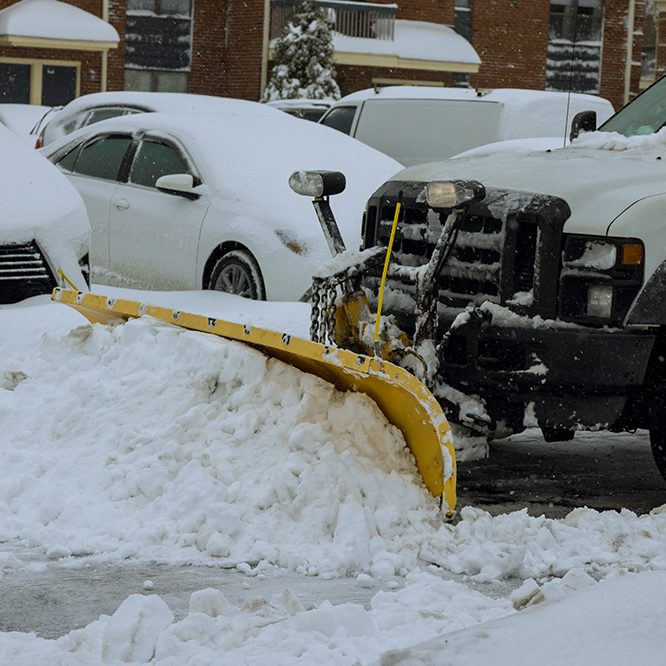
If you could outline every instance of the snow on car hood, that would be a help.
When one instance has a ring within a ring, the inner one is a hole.
[[[0,234],[0,242],[19,243],[36,240],[46,253],[66,271],[73,271],[72,260],[77,267],[73,249],[88,242],[90,227],[85,207],[80,195],[62,174],[38,152],[29,147],[9,130],[4,127],[0,127]]]
[[[348,248],[357,249],[360,243],[362,214],[367,200],[375,190],[401,167],[398,162],[378,151],[338,131],[279,112],[268,116],[239,112],[197,116],[195,122],[186,114],[147,113],[104,121],[70,136],[67,140],[54,143],[50,150],[56,150],[83,132],[97,131],[103,128],[128,131],[140,129],[154,136],[169,136],[179,141],[191,155],[200,171],[206,187],[223,198],[228,216],[226,224],[243,225],[244,230],[256,234],[258,244],[266,243],[266,234],[278,231],[307,248],[310,260],[318,262],[331,258],[310,199],[293,193],[288,184],[289,176],[296,170],[335,170],[344,172],[347,180],[346,191],[331,198],[331,205]]]
[[[596,234],[606,231],[613,221],[635,201],[666,192],[666,156],[666,136],[663,132],[649,137],[621,137],[616,134],[597,132],[582,137],[567,148],[527,153],[504,153],[479,157],[459,158],[449,161],[419,165],[405,169],[394,175],[393,180],[424,181],[454,179],[476,179],[487,187],[541,193],[560,197],[566,201],[573,212],[564,229],[569,232]]]

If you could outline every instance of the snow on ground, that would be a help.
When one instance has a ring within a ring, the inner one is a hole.
[[[0,489],[0,576],[31,564],[21,559],[20,543],[54,560],[106,562],[128,558],[234,567],[248,575],[268,575],[275,567],[326,577],[356,576],[359,586],[373,579],[387,580],[388,590],[375,595],[368,610],[357,604],[305,608],[289,593],[234,608],[215,590],[193,594],[189,616],[177,622],[159,596],[130,596],[115,614],[52,642],[24,634],[0,634],[0,663],[157,663],[254,663],[268,657],[272,663],[375,663],[386,650],[412,649],[418,643],[457,631],[446,646],[418,647],[435,656],[457,650],[450,663],[487,664],[489,654],[508,656],[495,663],[533,663],[509,658],[529,633],[545,626],[556,636],[585,621],[579,640],[601,647],[618,627],[646,622],[644,664],[652,664],[666,642],[648,623],[659,617],[664,595],[646,593],[666,585],[666,510],[644,515],[577,509],[561,520],[529,516],[525,510],[495,517],[472,507],[463,507],[457,524],[447,524],[419,480],[401,436],[365,396],[339,393],[327,384],[239,344],[147,320],[135,320],[119,327],[91,326],[69,308],[40,298],[0,309],[0,399],[2,474]],[[307,330],[307,312],[299,304],[260,306],[231,297],[211,294],[133,294],[133,298],[206,314],[266,325],[273,307],[275,329]],[[480,582],[512,578],[528,581],[509,599],[492,599],[434,574],[443,570]],[[564,663],[552,649],[553,637],[534,664]],[[424,663],[406,653],[393,663]],[[636,628],[622,645],[631,646],[640,633]]]

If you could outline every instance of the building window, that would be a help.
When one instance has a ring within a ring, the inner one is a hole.
[[[472,0],[455,0],[455,4],[454,27],[457,32],[470,41],[472,37]]]
[[[641,86],[643,87],[656,79],[656,55],[657,33],[657,23],[653,7],[646,4],[646,15],[644,23],[644,33],[643,44],[641,54]]]
[[[191,16],[192,7],[191,0],[128,0],[127,8],[125,77],[125,90],[165,91],[185,92],[187,88],[188,74],[191,64],[192,23]]]
[[[601,0],[551,0],[550,9],[550,39],[563,39],[571,41],[601,41],[602,11]]]
[[[546,89],[591,93],[599,93],[600,80],[602,29],[602,0],[550,0],[550,22],[546,77],[547,81]]]
[[[458,34],[471,41],[472,37],[472,0],[455,0],[454,28]],[[469,74],[463,73],[453,73],[451,79],[451,85],[455,87],[470,87],[470,78]]]
[[[187,92],[188,77],[187,72],[159,71],[135,69],[125,68],[125,75],[124,86],[125,90],[140,91],[181,92]]]
[[[26,103],[50,106],[62,106],[78,96],[80,83],[80,63],[76,62],[3,58],[0,62],[0,103]]]
[[[26,104],[30,103],[30,89],[31,67],[29,64],[16,63],[0,63],[0,103],[21,103]]]

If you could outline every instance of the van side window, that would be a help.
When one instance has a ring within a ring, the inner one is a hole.
[[[350,134],[353,120],[356,112],[356,106],[342,106],[340,107],[332,108],[322,119],[320,122],[324,125],[340,131],[346,134]]]

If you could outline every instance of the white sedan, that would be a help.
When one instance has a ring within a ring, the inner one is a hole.
[[[49,293],[56,286],[68,286],[83,290],[87,289],[87,284],[90,226],[82,199],[63,175],[38,153],[2,124],[0,127],[0,304],[14,303],[29,297]]]
[[[81,130],[45,148],[46,155],[66,173],[86,203],[93,230],[91,260],[94,282],[157,290],[215,289],[257,299],[296,300],[309,288],[313,271],[331,256],[310,201],[291,192],[287,182],[292,171],[303,169],[341,170],[347,177],[347,189],[331,201],[348,249],[359,248],[364,203],[377,187],[401,167],[396,161],[351,138],[313,123],[307,123],[277,111],[267,114],[266,106],[244,102],[227,112],[210,115],[144,113],[108,120]]]

